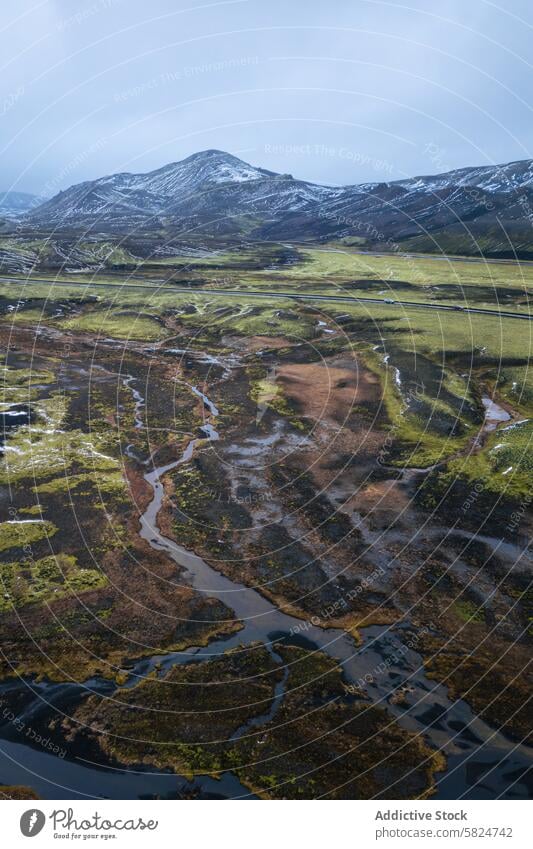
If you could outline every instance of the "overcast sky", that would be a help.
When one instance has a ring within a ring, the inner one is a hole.
[[[475,164],[488,164],[533,156],[532,73],[529,60],[533,38],[533,11],[530,0],[388,0],[231,0],[211,3],[193,0],[3,0],[0,27],[0,190],[14,189],[50,195],[71,184],[118,171],[147,171],[206,148],[226,149],[252,163],[314,181],[333,184],[395,179]]]

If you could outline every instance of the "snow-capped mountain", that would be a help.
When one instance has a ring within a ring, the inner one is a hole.
[[[144,174],[120,173],[75,185],[43,204],[30,216],[29,220],[58,225],[85,224],[93,220],[105,226],[121,223],[145,221],[148,226],[159,225],[161,216],[173,205],[210,187],[215,188],[223,184],[238,185],[276,176],[271,172],[250,166],[238,158],[220,151],[208,150],[191,156],[182,161],[169,164],[152,172]]]
[[[104,229],[124,228],[142,225],[150,229],[169,222],[190,220],[198,223],[199,216],[203,223],[210,221],[217,230],[222,224],[222,219],[238,216],[277,216],[337,195],[342,191],[295,180],[291,175],[280,175],[262,168],[256,168],[229,154],[215,150],[208,150],[193,155],[182,161],[170,164],[146,174],[119,173],[76,185],[60,193],[27,216],[27,221],[48,226],[95,226]]]
[[[533,160],[523,160],[501,165],[464,168],[430,176],[422,176],[399,182],[398,184],[410,190],[423,189],[427,191],[438,191],[452,186],[471,186],[490,192],[511,192],[519,188],[533,188]]]
[[[95,232],[131,234],[168,231],[188,238],[197,234],[268,239],[323,239],[355,235],[371,245],[418,240],[422,249],[433,250],[436,242],[446,236],[450,248],[454,239],[461,241],[465,251],[475,250],[480,236],[489,232],[496,235],[500,250],[509,250],[509,232],[516,235],[519,245],[533,241],[529,235],[533,194],[533,161],[529,160],[498,166],[465,168],[441,174],[385,183],[372,183],[341,187],[321,186],[253,166],[224,151],[207,150],[145,174],[119,173],[73,186],[24,215],[23,221],[29,226],[62,231],[73,229]]]
[[[20,215],[30,210],[38,205],[40,200],[37,196],[28,193],[12,191],[0,192],[0,216],[10,217]]]

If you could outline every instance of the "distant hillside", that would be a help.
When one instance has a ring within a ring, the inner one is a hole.
[[[0,194],[0,217],[17,216],[27,212],[37,206],[41,202],[40,198],[34,195],[22,192],[7,191]]]

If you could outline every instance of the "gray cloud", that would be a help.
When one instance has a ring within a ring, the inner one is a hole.
[[[6,0],[0,31],[2,73],[0,77],[0,188],[50,193],[82,180],[121,170],[145,171],[206,148],[221,148],[268,168],[324,183],[348,183],[392,179],[468,165],[507,161],[531,156],[531,68],[527,59],[533,26],[533,12],[525,0],[506,0],[505,9],[485,0],[410,0],[409,5],[391,0],[292,0],[241,0],[205,3],[200,0],[62,0]]]

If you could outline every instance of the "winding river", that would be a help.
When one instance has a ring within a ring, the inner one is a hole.
[[[407,647],[403,627],[373,626],[362,630],[362,645],[358,645],[346,630],[326,629],[283,613],[257,591],[223,576],[203,559],[160,533],[157,520],[164,498],[163,478],[169,471],[191,460],[200,438],[192,438],[179,459],[147,471],[143,476],[154,494],[140,520],[140,533],[153,549],[167,553],[180,568],[183,579],[197,591],[216,598],[232,609],[244,628],[229,637],[208,644],[139,660],[132,667],[124,687],[131,687],[155,670],[161,676],[175,665],[205,660],[236,646],[250,652],[250,642],[264,644],[279,662],[274,643],[283,639],[327,654],[341,665],[347,684],[355,687],[368,675],[366,690],[373,704],[381,704],[402,727],[422,735],[429,743],[447,756],[447,769],[437,776],[437,798],[450,799],[469,798],[524,797],[525,772],[531,767],[533,751],[515,743],[480,720],[463,700],[450,701],[447,688],[426,678],[421,656]],[[43,798],[139,798],[157,795],[169,798],[192,793],[204,798],[248,798],[252,796],[233,773],[224,773],[219,780],[199,775],[194,781],[160,770],[122,768],[101,755],[98,763],[75,741],[67,746],[64,758],[26,741],[24,735],[0,711],[1,743],[0,783],[31,785]],[[110,696],[117,685],[104,679],[93,678],[82,684],[36,683],[30,680],[12,680],[0,683],[0,705],[18,700],[17,718],[28,728],[34,725],[46,728],[46,722],[58,714],[68,715],[78,702],[92,692]],[[285,693],[287,672],[277,686],[269,710],[234,731],[232,739],[260,732],[261,726],[274,718]],[[219,439],[216,429],[217,406],[196,387],[188,384],[190,391],[203,402],[204,414],[203,441]],[[145,402],[129,375],[123,382],[134,393],[136,426],[142,427],[141,411]],[[392,703],[389,696],[401,685],[404,694],[400,703]],[[129,457],[148,466],[152,459],[141,461],[129,447]]]

